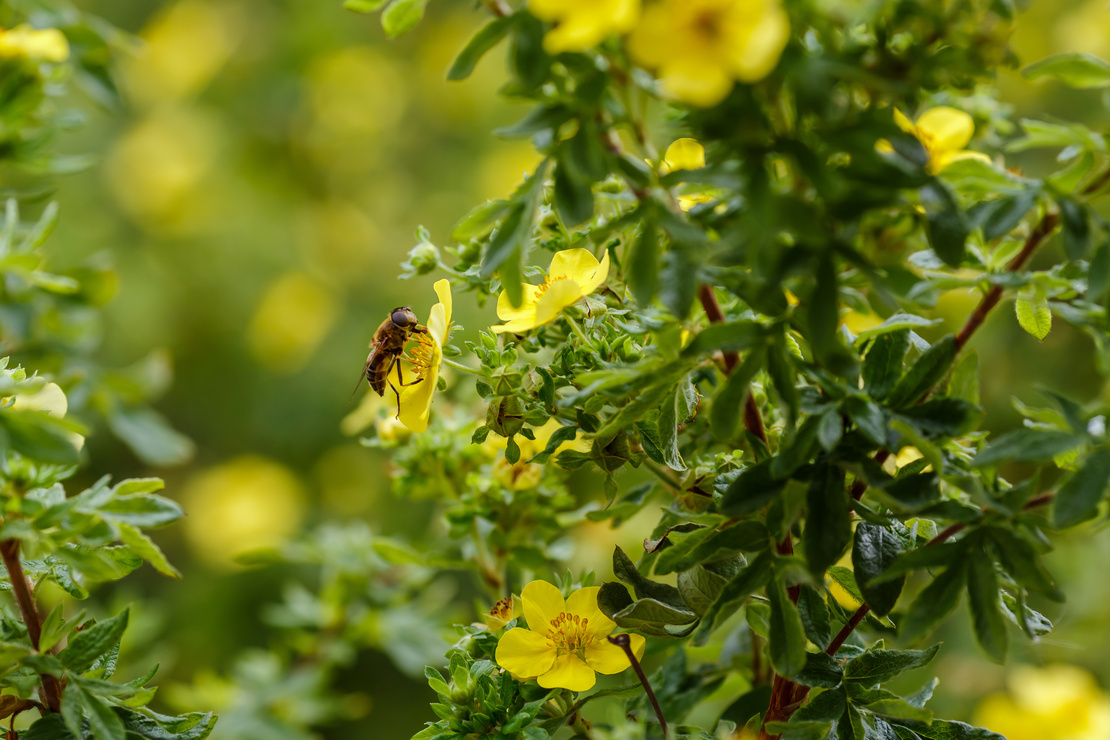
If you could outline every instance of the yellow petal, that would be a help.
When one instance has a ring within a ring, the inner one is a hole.
[[[603,638],[587,646],[585,650],[585,661],[589,667],[598,672],[609,675],[620,672],[632,666],[624,650]],[[638,660],[642,657],[646,642],[643,636],[636,634],[629,634],[631,649]]]
[[[545,581],[537,580],[531,582],[524,587],[521,593],[523,605],[524,616],[530,629],[540,634],[546,635],[551,627],[551,622],[557,618],[560,613],[565,611],[565,602],[559,589]]]
[[[441,347],[446,343],[449,326],[449,321],[447,317],[447,306],[442,303],[437,303],[430,309],[426,326],[437,347]]]
[[[617,625],[599,609],[598,600],[599,587],[588,587],[577,590],[568,597],[566,604],[567,611],[588,621],[587,631],[604,641],[605,636],[609,635]]]
[[[657,67],[669,59],[669,44],[672,39],[672,20],[661,2],[646,6],[641,20],[632,31],[626,41],[628,52],[637,63],[649,67]]]
[[[557,318],[564,308],[574,304],[585,295],[581,287],[574,281],[567,279],[552,283],[536,305],[535,325],[539,326],[550,322]]]
[[[556,659],[556,648],[547,638],[529,630],[517,627],[505,633],[498,642],[495,654],[495,660],[502,667],[520,680],[529,680],[534,677],[542,675],[550,670]]]
[[[31,59],[52,62],[63,62],[69,57],[69,48],[67,39],[61,31],[51,28],[38,30],[25,23],[6,31],[0,31],[0,56],[25,56]]]
[[[952,163],[959,161],[972,159],[982,161],[988,164],[993,164],[991,158],[985,154],[978,152],[967,150],[952,152],[944,152],[937,155],[931,163],[934,172],[939,172]]]
[[[748,83],[758,82],[774,70],[789,39],[790,27],[788,14],[780,7],[767,5],[757,21],[744,38],[736,40],[742,43],[732,43],[729,54],[733,73],[738,80]]]
[[[562,688],[574,691],[584,691],[593,687],[596,682],[596,676],[594,670],[576,656],[568,653],[557,657],[549,671],[538,677],[538,682],[541,687],[548,688]]]
[[[962,149],[971,139],[974,132],[974,123],[972,117],[965,112],[950,107],[943,106],[926,110],[916,121],[917,129],[933,139],[932,150],[938,152],[954,152]]]
[[[902,131],[916,136],[916,128],[913,122],[903,113],[895,107],[893,115],[894,121],[896,124]]]
[[[556,26],[546,33],[543,42],[544,50],[553,55],[565,52],[584,51],[597,45],[610,35],[610,30],[607,26],[596,23],[593,19],[583,17],[579,14],[559,22]]]
[[[581,285],[590,277],[599,265],[598,259],[588,250],[580,248],[557,251],[551,261],[548,272],[551,280],[555,280],[565,277]]]
[[[449,324],[452,318],[453,298],[449,281],[445,279],[441,279],[435,283],[433,287],[442,304],[445,306],[445,321]]]
[[[689,104],[701,107],[711,107],[722,101],[733,88],[733,80],[720,65],[703,59],[684,56],[669,60],[661,69],[661,81],[665,90],[674,97]]]
[[[704,147],[696,140],[692,138],[679,138],[668,147],[664,156],[664,161],[669,171],[682,170],[692,170],[699,169],[705,166],[705,154]]]
[[[610,259],[608,250],[605,250],[601,261],[592,272],[587,274],[582,280],[577,280],[581,288],[584,295],[590,294],[597,290],[608,278],[610,267]]]
[[[503,322],[528,317],[534,317],[536,303],[538,299],[539,287],[534,285],[526,284],[523,286],[523,299],[521,305],[517,307],[513,306],[506,291],[502,291],[498,298],[497,315]]]
[[[553,21],[557,20],[563,16],[567,9],[567,3],[563,0],[531,0],[528,4],[528,11],[533,15],[542,20],[549,21]]]
[[[530,330],[540,325],[536,320],[534,310],[530,317],[524,317],[507,322],[507,323],[490,327],[494,333],[522,333]]]
[[[439,366],[440,367],[438,346],[433,353],[434,359],[431,366],[421,382],[399,388],[400,394],[400,408],[399,421],[412,432],[421,433],[427,429],[430,416],[430,408],[437,385]],[[396,396],[391,388],[387,387],[385,397],[390,404],[396,402]],[[407,377],[405,382],[413,382]]]

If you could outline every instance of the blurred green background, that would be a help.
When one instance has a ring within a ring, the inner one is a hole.
[[[175,379],[157,407],[197,445],[190,463],[151,470],[103,430],[87,441],[92,464],[81,476],[159,474],[190,516],[157,538],[186,577],[177,584],[142,570],[107,598],[135,602],[137,626],[128,649],[162,665],[163,709],[211,709],[235,691],[222,677],[242,648],[269,646],[273,636],[262,620],[263,605],[277,601],[289,574],[278,567],[244,568],[231,562],[243,547],[271,547],[321,521],[365,520],[376,533],[402,531],[428,512],[389,496],[387,454],[361,446],[339,426],[357,403],[349,399],[372,332],[391,307],[404,304],[426,313],[435,276],[399,282],[399,266],[423,224],[436,244],[447,244],[451,226],[474,204],[508,194],[537,157],[527,142],[499,140],[490,133],[523,113],[495,95],[503,79],[497,51],[464,83],[447,83],[444,71],[484,17],[470,2],[437,0],[416,33],[387,42],[374,16],[354,15],[335,0],[81,0],[78,5],[140,38],[119,71],[127,107],[108,111],[89,98],[72,100],[90,119],[61,142],[66,152],[96,152],[98,166],[58,183],[63,215],[51,249],[62,267],[93,260],[114,264],[121,280],[105,326],[105,362],[126,366],[160,347]],[[1089,341],[1058,320],[1034,364],[1025,360],[1037,343],[1018,328],[1011,311],[999,310],[977,340],[990,428],[1003,429],[1018,423],[1009,397],[1037,404],[1037,386],[1052,387],[1084,402],[1102,394]],[[1110,537],[1090,527],[1061,543],[1051,562],[1070,596],[1066,606],[1035,605],[1057,621],[1057,631],[1035,646],[1015,639],[1014,662],[1078,664],[1110,682],[1109,583]],[[342,677],[348,689],[365,695],[358,723],[335,728],[328,737],[407,738],[431,717],[425,683],[405,678],[383,654],[367,653]],[[1110,3],[1034,0],[1019,20],[1013,46],[1024,64],[1060,51],[1084,51],[1110,58]],[[944,630],[937,713],[969,719],[983,696],[1004,689],[1006,671],[980,657],[962,611]],[[1026,83],[1010,72],[998,84],[1019,115],[1072,117],[1106,129],[1098,93]],[[457,297],[455,318],[471,332],[494,321],[493,306],[480,310]],[[955,291],[939,307],[953,327],[960,325],[977,299]],[[602,577],[608,576],[609,539],[595,530],[583,547]],[[645,534],[628,526],[619,540],[633,544]],[[1038,160],[1013,158],[1010,164],[1036,171]],[[234,737],[218,725],[215,737]]]

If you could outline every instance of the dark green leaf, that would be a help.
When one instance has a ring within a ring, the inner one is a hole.
[[[618,626],[661,637],[678,636],[689,633],[690,629],[682,629],[687,625],[693,625],[699,617],[693,610],[678,607],[650,598],[641,598],[610,617]],[[680,629],[667,629],[668,626],[676,626]]]
[[[806,637],[820,648],[825,649],[831,641],[831,618],[829,608],[822,595],[815,587],[803,585],[799,587],[797,606],[805,629]]]
[[[752,513],[760,509],[777,495],[785,485],[785,481],[775,479],[771,474],[771,465],[769,460],[745,468],[728,487],[722,497],[720,504],[721,513],[731,516],[739,516]]]
[[[639,231],[626,260],[626,278],[629,288],[637,302],[642,306],[648,306],[658,291],[659,285],[659,235],[653,221],[645,220]]]
[[[719,530],[704,528],[696,530],[679,538],[675,536],[673,546],[663,550],[655,561],[654,571],[658,576],[691,568],[700,563],[711,562],[726,556],[732,556],[741,551],[757,549],[766,549],[768,534],[765,526],[761,522],[747,521]]]
[[[632,586],[638,599],[651,598],[679,608],[684,608],[685,603],[677,589],[673,586],[657,583],[643,576],[621,548],[615,547],[613,559],[613,570],[615,577],[624,583]]]
[[[1105,296],[1110,289],[1110,241],[1104,241],[1096,249],[1091,259],[1088,276],[1088,286],[1087,299],[1096,301]]]
[[[731,615],[753,594],[766,585],[772,574],[770,553],[764,552],[754,559],[725,585],[715,601],[703,616],[702,623],[692,638],[693,645],[703,644],[719,621],[723,618]]]
[[[809,331],[805,335],[820,362],[833,354],[838,345],[837,334],[839,319],[837,288],[837,275],[832,258],[828,256],[818,263],[815,275],[816,280],[807,309],[807,320]]]
[[[966,582],[966,561],[951,566],[941,573],[920,593],[907,610],[906,614],[902,621],[900,632],[907,639],[917,639],[923,636],[951,613],[955,609]]]
[[[1100,88],[1110,86],[1110,64],[1092,55],[1084,53],[1069,52],[1054,55],[1025,67],[1022,71],[1023,76],[1030,80],[1045,78],[1055,79],[1069,86],[1077,88]]]
[[[902,720],[897,723],[909,728],[920,737],[926,740],[1007,740],[1004,736],[982,728],[978,728],[964,723],[955,721],[934,719],[931,724],[912,720]]]
[[[958,351],[955,336],[950,334],[939,340],[921,355],[901,380],[895,386],[888,397],[889,405],[893,408],[902,408],[917,402],[938,383],[954,362]]]
[[[683,571],[678,574],[676,582],[677,587],[686,605],[698,615],[703,615],[713,603],[728,581],[727,577],[700,565],[696,565],[692,568]]]
[[[932,207],[927,208],[927,229],[930,245],[939,258],[952,267],[957,267],[962,263],[969,230],[967,219],[950,193],[939,182],[922,189],[922,198],[925,202],[927,194],[932,194],[935,201]]]
[[[870,686],[883,683],[906,671],[925,666],[935,657],[941,647],[937,644],[925,650],[892,650],[878,649],[870,650],[847,662],[844,669],[845,680],[858,682]]]
[[[1082,465],[1058,490],[1053,500],[1053,523],[1058,529],[1075,525],[1094,516],[1098,506],[1110,487],[1110,449],[1100,448],[1093,451],[1087,456]]]
[[[479,60],[506,36],[515,20],[515,16],[506,16],[493,20],[473,36],[455,60],[447,75],[447,79],[454,81],[463,80],[470,76]]]
[[[968,433],[977,427],[982,418],[982,412],[975,404],[953,398],[936,398],[905,409],[898,414],[914,425],[925,438],[954,437]]]
[[[118,707],[114,710],[120,718],[127,733],[149,740],[203,740],[210,735],[216,723],[217,716],[211,712],[204,713],[194,712],[178,717],[159,715],[149,716]]]
[[[690,251],[676,246],[665,254],[660,275],[660,300],[670,313],[680,320],[687,318],[697,290],[697,266]]]
[[[752,349],[741,364],[733,371],[716,395],[711,406],[709,418],[711,431],[715,437],[721,440],[730,440],[735,433],[743,414],[742,408],[749,391],[750,383],[762,366],[766,353],[765,347],[761,346]]]
[[[901,592],[905,578],[897,578],[881,584],[871,585],[870,581],[892,565],[894,561],[902,551],[901,539],[886,527],[862,522],[856,526],[852,556],[853,568],[861,593],[872,612],[879,616],[885,616],[892,610]]]
[[[999,588],[993,562],[988,553],[981,550],[971,556],[969,563],[968,582],[969,604],[976,638],[983,649],[992,660],[999,663],[1004,662],[1008,644],[1008,635],[1000,604]]]
[[[687,469],[678,447],[678,426],[686,421],[685,417],[679,419],[678,407],[682,392],[682,384],[680,383],[669,396],[664,399],[657,424],[660,438],[659,448],[665,463],[670,468],[677,471],[683,471]]]
[[[872,398],[883,400],[901,377],[903,359],[909,347],[909,330],[901,330],[877,336],[866,355],[862,369],[865,390]]]
[[[796,385],[796,372],[791,354],[787,347],[785,334],[775,334],[768,356],[768,371],[774,388],[785,405],[788,415],[789,423],[793,424],[797,417],[799,409],[799,396]]]
[[[840,559],[852,540],[850,496],[845,486],[844,473],[837,467],[826,464],[819,467],[808,489],[806,524],[803,540],[805,555],[812,573],[819,576]]]
[[[19,735],[20,740],[77,740],[75,736],[68,730],[63,719],[60,714],[47,714],[33,723],[29,729]]]
[[[781,580],[775,579],[768,584],[767,593],[771,606],[770,633],[768,643],[771,662],[776,672],[785,678],[792,678],[805,668],[807,659],[806,642],[803,625],[797,609],[788,596],[785,586]]]
[[[817,444],[817,435],[820,424],[820,417],[813,416],[807,419],[795,433],[790,441],[771,460],[770,475],[776,479],[785,480],[811,459],[813,451]]]
[[[81,673],[89,669],[95,661],[118,644],[127,626],[130,611],[125,609],[122,613],[112,618],[98,622],[92,626],[74,635],[65,649],[58,653],[58,658],[67,669],[75,673]]]
[[[554,186],[555,206],[560,219],[567,228],[571,228],[591,218],[594,212],[593,192],[590,184],[578,181],[569,176],[564,166],[557,166],[554,172]]]
[[[736,321],[725,323],[714,323],[699,332],[684,350],[685,355],[694,356],[717,350],[726,352],[733,351],[743,351],[761,342],[766,334],[763,328],[757,323],[750,321]]]
[[[889,443],[886,423],[886,419],[881,408],[873,402],[865,398],[857,396],[851,396],[843,401],[843,408],[851,420],[865,437],[874,444],[880,446],[885,446]]]
[[[968,213],[973,227],[981,227],[985,239],[992,241],[1008,234],[1019,224],[1035,203],[1037,194],[1035,190],[1023,190],[1015,194],[980,203]]]
[[[1039,592],[1051,599],[1060,602],[1064,601],[1064,594],[1044,566],[1032,544],[1028,542],[1013,531],[997,527],[990,527],[985,530],[988,537],[996,547],[1003,567],[1017,580],[1031,590]]]
[[[1021,462],[1034,463],[1050,461],[1055,456],[1073,449],[1083,443],[1083,437],[1066,432],[1029,428],[1022,428],[999,437],[974,457],[970,464],[976,467],[984,467],[1010,462]]]
[[[793,679],[796,683],[810,687],[833,688],[840,685],[843,675],[843,668],[835,659],[823,652],[816,653],[806,653],[805,666]]]
[[[1089,250],[1090,238],[1090,230],[1089,213],[1085,206],[1066,198],[1061,198],[1058,202],[1062,219],[1064,245],[1066,254],[1073,261],[1083,259]]]

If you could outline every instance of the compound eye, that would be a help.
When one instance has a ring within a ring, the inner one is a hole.
[[[410,313],[404,309],[395,309],[391,315],[391,319],[394,324],[400,327],[406,327],[412,323],[410,320]]]

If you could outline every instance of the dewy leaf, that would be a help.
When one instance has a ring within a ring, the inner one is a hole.
[[[473,71],[476,65],[484,55],[506,37],[516,17],[510,15],[493,20],[471,38],[454,62],[447,75],[448,80],[457,81],[466,79]]]
[[[1052,313],[1045,301],[1031,302],[1022,297],[1013,303],[1013,311],[1018,317],[1018,325],[1029,334],[1036,337],[1042,342],[1052,329]]]
[[[417,25],[423,17],[428,0],[392,0],[391,4],[384,10],[381,16],[381,24],[383,29],[388,37],[394,38],[410,30]]]
[[[924,666],[933,660],[940,648],[938,644],[924,650],[890,650],[880,649],[870,650],[847,662],[844,671],[845,680],[859,682],[865,685],[875,685],[883,683],[906,671]]]
[[[1089,454],[1078,471],[1073,474],[1058,490],[1053,500],[1053,523],[1058,528],[1070,527],[1095,515],[1098,505],[1110,487],[1110,449],[1098,448]]]
[[[888,528],[878,525],[861,522],[856,527],[852,556],[853,567],[861,593],[872,612],[879,616],[885,616],[892,610],[901,592],[904,582],[904,576],[876,585],[871,585],[870,581],[889,567],[903,550],[900,538]]]
[[[92,626],[74,635],[65,649],[60,652],[57,657],[66,668],[75,673],[82,673],[92,666],[95,661],[118,644],[127,626],[129,614],[129,610],[124,610],[121,614],[109,619],[98,622]]]
[[[788,596],[784,583],[779,579],[775,579],[768,585],[767,592],[771,607],[770,632],[768,644],[771,661],[777,673],[785,678],[792,678],[806,667],[807,654],[805,647],[806,641],[803,624],[797,609]]]
[[[995,572],[993,560],[985,550],[980,549],[969,559],[968,587],[969,603],[975,635],[980,645],[990,658],[997,663],[1004,662],[1008,645],[1008,635],[1005,621],[1002,614],[997,576]]]
[[[966,561],[950,566],[936,577],[917,597],[908,608],[900,626],[900,633],[907,639],[913,640],[923,636],[951,613],[955,609],[966,582]]]
[[[1023,428],[1004,435],[995,440],[972,459],[971,465],[975,467],[984,467],[1009,462],[1041,463],[1051,461],[1055,456],[1069,451],[1079,446],[1084,441],[1082,437],[1074,434],[1058,431],[1027,428]]]
[[[1110,86],[1110,64],[1090,54],[1070,52],[1051,56],[1024,68],[1021,73],[1029,80],[1048,78],[1057,80],[1068,86],[1082,89],[1091,88],[1100,88]]]

